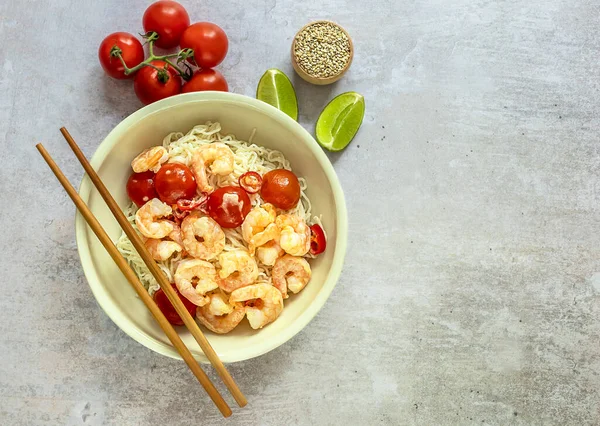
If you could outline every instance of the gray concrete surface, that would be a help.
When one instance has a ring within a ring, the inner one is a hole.
[[[287,57],[292,34],[310,19],[329,18],[341,22],[355,39],[356,59],[346,78],[331,87],[313,87],[295,78],[303,125],[311,129],[320,110],[333,95],[352,89],[365,95],[368,109],[361,132],[346,152],[330,156],[346,193],[350,220],[349,251],[341,280],[322,312],[294,340],[265,356],[230,366],[251,404],[224,422],[183,364],[152,353],[121,332],[97,306],[83,276],[75,247],[73,224],[74,209],[33,147],[43,140],[74,183],[81,179],[81,170],[57,132],[61,125],[69,126],[89,156],[118,121],[140,107],[130,84],[105,78],[95,58],[100,39],[114,30],[138,31],[146,1],[3,1],[0,5],[0,147],[4,158],[0,171],[2,257],[0,263],[0,425],[219,425],[600,425],[600,242],[599,177],[600,83],[598,20],[600,5],[592,0],[514,0],[300,1],[281,0],[183,1],[194,20],[209,20],[224,26],[230,38],[230,53],[221,67],[233,92],[252,95],[260,75],[271,66],[293,73]]]

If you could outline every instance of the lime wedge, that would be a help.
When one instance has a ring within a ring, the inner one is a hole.
[[[342,151],[352,140],[361,126],[363,120],[365,109],[364,97],[356,92],[347,92],[339,95],[332,100],[324,109],[321,113],[317,121],[315,130],[317,142],[323,147],[331,151]]]
[[[275,107],[285,113],[292,118],[297,121],[298,117],[298,106],[296,93],[292,84],[288,77],[281,71],[277,69],[269,69],[264,73],[259,82],[256,94],[257,99],[265,102]]]

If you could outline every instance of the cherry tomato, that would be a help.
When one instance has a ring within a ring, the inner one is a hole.
[[[296,206],[300,198],[301,191],[298,179],[294,173],[288,170],[282,169],[277,169],[266,173],[263,177],[263,182],[261,188],[261,196],[263,200],[274,205],[274,206],[284,210],[289,210]]]
[[[188,82],[184,84],[182,91],[184,93],[199,91],[221,91],[228,92],[228,87],[227,82],[221,73],[212,69],[202,69],[204,70],[197,71]]]
[[[185,323],[183,321],[172,305],[168,298],[161,288],[155,292],[153,297],[155,302],[170,323],[174,325],[182,325]],[[181,296],[174,284],[173,288],[188,311],[194,318],[196,311],[196,306],[186,298]]]
[[[326,239],[325,234],[321,226],[316,224],[310,226],[311,231],[310,254],[317,255],[323,252],[326,248]]]
[[[180,93],[181,91],[181,80],[176,71],[170,66],[166,68],[166,62],[156,60],[151,62],[158,70],[149,66],[145,66],[137,72],[134,81],[134,90],[139,100],[146,105],[154,102]]]
[[[194,175],[187,166],[177,163],[168,163],[161,166],[155,177],[155,186],[157,194],[162,201],[168,204],[175,204],[180,199],[192,199],[196,193],[197,186]]]
[[[251,202],[247,193],[241,188],[233,186],[228,186],[217,189],[208,196],[207,207],[208,213],[222,228],[234,228],[240,226],[251,209]]]
[[[238,181],[240,186],[247,192],[251,194],[257,193],[261,189],[262,179],[259,173],[252,171],[243,174],[239,177]]]
[[[194,53],[194,57],[189,59],[191,63],[201,68],[213,68],[223,61],[228,51],[228,39],[225,33],[220,27],[215,24],[207,22],[199,22],[191,25],[185,30],[181,38],[180,46],[182,49],[189,48],[193,49]]]
[[[98,55],[100,63],[105,72],[110,76],[117,79],[125,79],[130,78],[134,75],[125,75],[123,65],[117,54],[120,53],[127,67],[131,68],[141,63],[144,59],[144,51],[141,43],[134,35],[124,32],[116,32],[107,36],[102,42],[98,51]]]
[[[129,198],[139,207],[140,207],[153,198],[157,198],[157,194],[154,181],[155,177],[155,172],[150,171],[139,173],[132,173],[127,182],[126,189]]]
[[[174,1],[166,0],[162,0],[153,3],[145,10],[143,17],[143,27],[145,32],[148,33],[153,31],[157,33],[159,37],[155,42],[155,45],[162,48],[172,48],[178,45],[182,35],[190,23],[189,16],[185,8],[180,4]]]

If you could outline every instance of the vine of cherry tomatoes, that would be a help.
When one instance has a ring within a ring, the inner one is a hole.
[[[146,104],[181,93],[210,90],[228,91],[227,81],[219,71],[212,69],[222,62],[228,52],[228,37],[218,25],[208,22],[198,22],[190,25],[189,15],[182,5],[173,0],[159,0],[149,6],[144,13],[142,22],[144,30],[143,38],[148,45],[148,55],[145,56],[142,44],[133,34],[125,32],[116,32],[107,36],[100,45],[98,52],[99,61],[106,74],[117,79],[134,78],[134,90],[139,100]],[[154,54],[154,45],[168,50],[180,45],[180,50],[175,53],[159,55]]]

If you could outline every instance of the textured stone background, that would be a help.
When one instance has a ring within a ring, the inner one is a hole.
[[[138,31],[147,1],[45,1],[0,2],[0,148],[4,158],[0,171],[2,257],[0,263],[0,425],[202,424],[261,425],[600,425],[600,236],[598,132],[600,128],[599,3],[589,0],[519,0],[293,1],[289,0],[183,1],[193,20],[211,20],[224,27],[230,38],[230,54],[220,67],[234,92],[252,96],[261,73],[274,66],[293,74],[287,55],[292,35],[302,25],[315,18],[331,18],[344,24],[356,42],[355,62],[346,78],[331,87],[313,87],[295,78],[303,125],[310,129],[321,109],[334,94],[353,89],[366,95],[367,115],[358,137],[345,152],[330,157],[346,192],[350,221],[349,249],[342,278],[322,312],[292,341],[263,357],[231,366],[231,371],[251,403],[225,423],[182,363],[155,354],[123,334],[97,306],[83,276],[76,251],[73,224],[74,209],[33,147],[42,140],[74,183],[83,173],[57,131],[66,124],[90,157],[103,137],[123,118],[140,107],[129,83],[110,80],[101,73],[95,51],[103,36],[115,30]]]

